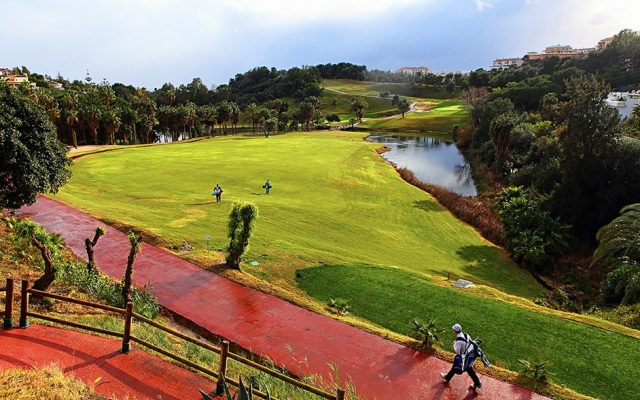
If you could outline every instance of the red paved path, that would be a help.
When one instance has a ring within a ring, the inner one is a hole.
[[[0,330],[0,369],[13,368],[40,368],[54,363],[66,373],[71,374],[87,384],[95,387],[95,392],[110,397],[115,395],[118,399],[157,400],[202,400],[198,388],[211,394],[215,389],[215,383],[205,377],[188,371],[143,351],[134,349],[128,354],[120,353],[121,341],[66,330],[33,324],[26,329]]]
[[[443,385],[438,372],[449,370],[449,363],[355,328],[330,318],[316,314],[275,297],[235,283],[190,263],[165,250],[144,244],[135,262],[134,282],[139,285],[152,283],[160,304],[206,329],[258,354],[267,356],[295,373],[300,368],[328,377],[331,363],[338,365],[343,382],[348,376],[352,378],[359,393],[369,399],[388,400],[463,399],[477,396],[467,388],[471,380],[465,375],[454,378],[449,386]],[[92,237],[95,227],[105,225],[84,213],[51,199],[41,197],[35,205],[21,210],[49,231],[61,234],[70,248],[79,256],[85,258],[84,239]],[[99,269],[110,275],[120,279],[124,273],[129,245],[127,235],[107,226],[107,235],[101,238],[96,247],[95,256]],[[530,399],[546,399],[525,389],[482,375],[483,388],[478,397],[497,400]],[[294,350],[296,360],[308,359],[308,367],[294,360],[287,346]]]

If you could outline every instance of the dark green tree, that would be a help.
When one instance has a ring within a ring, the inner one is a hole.
[[[354,97],[351,102],[350,105],[350,110],[354,112],[355,115],[358,120],[362,119],[364,109],[365,109],[369,107],[367,101],[362,97]]]
[[[12,89],[7,85],[0,82],[0,208],[17,209],[25,205],[30,205],[36,202],[38,193],[56,193],[60,187],[64,185],[71,176],[71,172],[67,169],[71,164],[63,144],[57,140],[55,128],[49,119],[45,110],[35,102],[25,97],[17,90]]]
[[[563,123],[560,129],[559,140],[562,151],[560,165],[562,173],[562,179],[553,196],[553,205],[557,213],[574,226],[574,232],[587,240],[593,240],[598,229],[612,219],[623,205],[632,202],[622,193],[616,194],[618,190],[617,185],[624,182],[614,183],[612,180],[616,171],[616,159],[620,149],[621,123],[618,112],[604,101],[610,90],[609,86],[593,76],[575,78],[569,81],[565,95],[568,100],[561,105]]]
[[[552,266],[552,262],[563,254],[568,248],[568,226],[561,223],[547,212],[541,209],[538,202],[534,200],[531,194],[521,187],[510,187],[503,190],[498,196],[497,205],[504,227],[505,247],[518,263],[533,273],[534,277],[538,278],[535,273],[541,273],[549,271]]]
[[[405,116],[405,113],[409,111],[410,109],[410,105],[407,99],[400,99],[398,103],[398,108],[402,114],[402,118],[406,117]]]
[[[605,302],[611,304],[633,304],[640,301],[640,203],[634,203],[622,208],[619,216],[606,225],[600,228],[596,236],[599,244],[593,255],[594,261],[602,261],[608,263],[612,268],[601,285],[601,293]]]

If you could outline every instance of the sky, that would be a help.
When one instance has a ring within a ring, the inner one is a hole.
[[[121,83],[149,89],[160,88],[164,83],[187,84],[197,77],[207,86],[225,84],[236,75],[261,66],[280,69],[330,63],[348,62],[374,69],[393,71],[404,66],[425,66],[434,71],[469,71],[481,68],[488,69],[496,58],[522,57],[529,51],[542,52],[546,46],[561,44],[579,48],[595,47],[599,40],[615,35],[623,29],[640,30],[640,1],[636,0],[236,0],[0,0],[0,67],[26,66],[30,71],[56,78],[59,74],[69,80],[83,79],[89,74],[95,82]]]

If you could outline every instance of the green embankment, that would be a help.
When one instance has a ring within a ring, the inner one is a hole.
[[[493,363],[518,372],[521,368],[519,359],[551,361],[547,371],[554,374],[550,377],[554,383],[567,386],[577,392],[603,399],[636,399],[640,390],[640,368],[633,367],[640,356],[639,339],[617,331],[611,331],[557,317],[535,309],[529,309],[471,294],[464,291],[435,285],[416,274],[396,269],[365,266],[324,265],[301,270],[303,278],[298,279],[300,287],[320,302],[327,303],[330,298],[348,299],[353,314],[396,332],[409,334],[413,317],[428,321],[435,317],[438,326],[448,328],[455,323],[460,323],[464,330],[484,340],[483,348]],[[452,333],[448,330],[443,336],[446,350]]]

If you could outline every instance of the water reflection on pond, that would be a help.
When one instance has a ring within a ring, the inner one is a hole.
[[[383,154],[384,158],[394,163],[399,167],[403,167],[412,171],[418,179],[424,182],[438,185],[465,196],[473,196],[477,194],[475,186],[470,173],[470,167],[454,143],[433,137],[421,135],[389,134],[371,134],[367,140],[383,144],[392,150]]]

